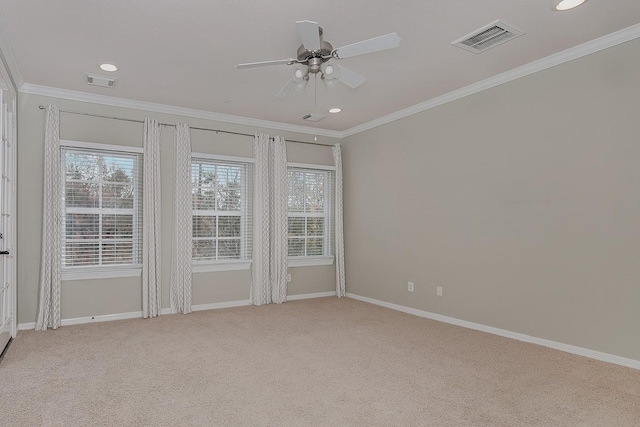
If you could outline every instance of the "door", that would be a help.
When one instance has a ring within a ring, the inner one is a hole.
[[[16,187],[15,176],[16,165],[15,160],[15,124],[13,112],[15,111],[15,97],[4,87],[0,86],[0,126],[0,134],[1,138],[0,147],[0,353],[4,350],[10,339],[16,335],[17,331],[16,318],[15,243],[16,228],[15,223],[15,191]]]

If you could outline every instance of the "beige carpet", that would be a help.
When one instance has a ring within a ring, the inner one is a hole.
[[[0,367],[0,425],[5,426],[253,426],[524,426],[640,426],[640,371],[604,363],[541,347],[416,317],[350,299],[324,298],[259,307],[245,307],[166,316],[150,320],[141,319],[63,327],[56,331],[38,332],[23,330],[13,342]]]

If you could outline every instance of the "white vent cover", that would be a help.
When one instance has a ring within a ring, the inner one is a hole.
[[[327,116],[325,115],[314,113],[308,113],[301,118],[304,120],[313,122],[317,122],[325,118]]]
[[[116,80],[115,78],[100,76],[92,74],[87,73],[87,83],[90,85],[100,86],[101,87],[112,88],[116,85]]]
[[[451,43],[452,44],[466,50],[476,53],[481,53],[491,48],[520,36],[525,33],[518,30],[498,20],[491,23]]]

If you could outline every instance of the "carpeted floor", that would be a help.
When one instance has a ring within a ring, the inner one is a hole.
[[[351,299],[323,298],[258,307],[245,307],[197,312],[189,315],[170,315],[148,320],[140,319],[70,326],[47,332],[21,331],[0,365],[0,426],[423,426],[640,426],[640,371],[613,365],[533,345],[404,314]]]

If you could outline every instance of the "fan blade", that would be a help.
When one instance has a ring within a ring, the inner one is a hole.
[[[293,80],[289,80],[289,82],[280,90],[276,96],[278,98],[283,98],[288,96],[291,95],[295,88],[295,83]]]
[[[335,78],[340,81],[346,85],[352,88],[356,88],[361,85],[366,81],[365,77],[341,65],[334,64],[332,65],[339,68],[339,75]]]
[[[277,60],[257,62],[239,64],[234,67],[237,69],[252,68],[257,67],[275,65],[292,64],[298,61],[294,59],[283,59],[281,60]]]
[[[339,59],[351,57],[359,55],[371,53],[379,51],[398,47],[401,39],[396,33],[391,33],[389,34],[377,37],[351,44],[338,48],[334,49],[332,53],[335,57]]]
[[[317,22],[308,21],[297,21],[296,23],[298,32],[303,45],[308,50],[312,52],[317,51],[321,49],[320,42],[319,27]]]

